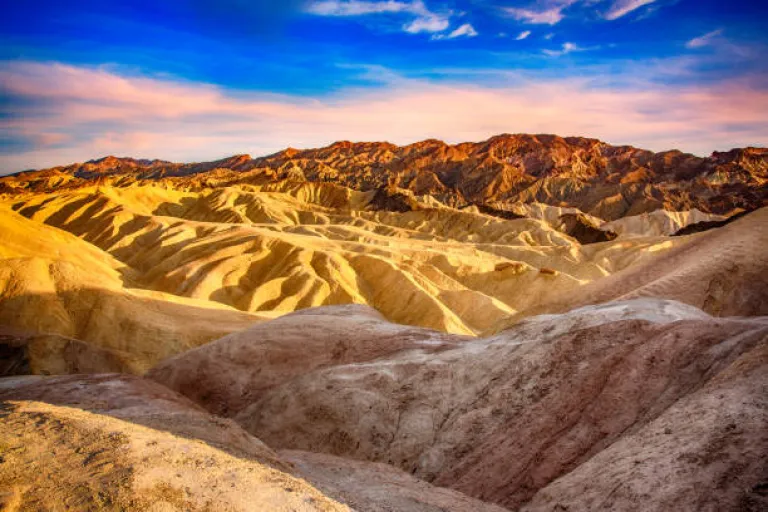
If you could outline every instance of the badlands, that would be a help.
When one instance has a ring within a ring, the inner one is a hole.
[[[768,510],[768,177],[768,149],[745,148],[701,158],[675,151],[657,153],[585,139],[540,135],[501,135],[480,143],[447,144],[432,140],[401,147],[385,143],[340,143],[314,150],[289,149],[261,159],[243,155],[209,163],[187,164],[114,157],[0,178],[0,503],[4,510],[334,510],[389,511],[613,510]]]

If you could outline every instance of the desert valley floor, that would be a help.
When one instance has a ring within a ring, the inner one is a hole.
[[[768,150],[749,148],[702,158],[675,152],[657,154],[580,138],[502,136],[474,145],[427,141],[411,146],[341,143],[317,150],[289,150],[257,160],[244,155],[201,165],[114,158],[0,178],[0,502],[5,510],[337,510],[386,511],[617,510],[764,510],[768,509],[768,175]]]

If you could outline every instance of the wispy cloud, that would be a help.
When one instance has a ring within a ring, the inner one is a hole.
[[[183,161],[213,159],[236,153],[267,154],[287,146],[316,147],[341,139],[386,140],[401,144],[435,136],[453,142],[483,139],[500,132],[526,132],[594,136],[615,144],[629,143],[658,150],[676,148],[701,154],[743,145],[766,145],[768,92],[737,80],[717,84],[637,86],[619,85],[596,87],[592,79],[521,76],[504,87],[482,86],[473,81],[442,83],[404,78],[372,88],[347,89],[339,95],[323,99],[249,93],[211,85],[119,74],[107,69],[79,67],[57,64],[13,61],[0,63],[0,79],[6,99],[0,111],[0,131],[6,140],[22,142],[20,150],[5,149],[0,159],[1,172],[48,166],[113,154]]]
[[[592,7],[606,0],[540,0],[526,8],[514,7],[505,7],[501,9],[508,15],[519,21],[530,24],[542,24],[555,25],[566,17],[564,11],[570,7]],[[612,0],[608,10],[601,16],[608,21],[616,20],[644,6],[655,2],[658,0]]]
[[[445,30],[449,27],[450,23],[448,19],[438,16],[426,16],[424,17],[417,18],[403,27],[406,32],[413,34],[423,32],[432,33],[441,32]]]
[[[312,2],[307,5],[306,10],[310,13],[323,16],[355,16],[373,14],[388,13],[409,12],[413,13],[415,9],[415,3],[404,2],[395,0],[379,1],[351,0],[321,0],[323,1]]]
[[[463,37],[475,37],[479,35],[475,28],[471,24],[467,23],[460,26],[448,34],[437,34],[433,36],[433,39],[453,39]]]
[[[348,17],[381,14],[407,14],[414,17],[413,20],[403,25],[403,30],[413,34],[423,32],[431,33],[442,32],[450,26],[450,13],[442,14],[431,11],[422,0],[415,0],[408,2],[396,0],[373,1],[361,0],[322,0],[308,3],[306,7],[306,12],[316,15],[323,16]]]
[[[615,0],[604,16],[605,19],[610,20],[616,20],[644,6],[655,2],[657,0]]]
[[[562,11],[567,6],[558,6],[543,10],[539,10],[520,8],[516,8],[508,7],[503,9],[505,12],[516,20],[531,24],[545,24],[554,25],[560,22],[564,17]]]
[[[569,42],[564,42],[560,50],[555,50],[545,49],[541,51],[548,56],[556,57],[579,51],[585,51],[586,49],[579,46],[573,43]]]
[[[533,32],[529,31],[524,31],[519,34],[518,35],[515,39],[519,41],[528,38],[531,34]]]
[[[712,45],[716,40],[720,36],[724,33],[722,29],[718,29],[707,33],[703,35],[692,39],[687,42],[685,46],[690,49],[697,49]]]

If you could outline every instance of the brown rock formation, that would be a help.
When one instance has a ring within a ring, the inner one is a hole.
[[[85,163],[20,174],[0,180],[0,191],[13,192],[21,189],[41,191],[81,186],[96,179],[115,185],[125,185],[140,180],[170,179],[188,186],[264,183],[280,179],[305,179],[312,182],[333,182],[359,191],[380,190],[393,186],[409,190],[417,195],[430,195],[450,206],[499,202],[539,202],[559,206],[570,206],[606,220],[662,209],[677,211],[695,209],[710,213],[728,214],[765,205],[768,198],[768,150],[761,148],[737,149],[703,158],[675,151],[656,153],[627,146],[615,147],[594,139],[548,135],[504,134],[483,142],[449,145],[433,139],[402,147],[387,143],[362,143],[338,142],[325,148],[304,150],[291,149],[261,158],[240,155],[214,162],[187,164],[109,157]]]

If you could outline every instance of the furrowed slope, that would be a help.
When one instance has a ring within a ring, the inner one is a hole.
[[[0,309],[0,324],[5,329],[11,328],[20,340],[34,334],[57,335],[78,340],[108,351],[113,362],[103,367],[102,371],[118,367],[141,373],[162,359],[253,324],[264,317],[244,313],[225,306],[131,287],[137,274],[133,269],[90,244],[62,230],[29,220],[5,208],[0,208]],[[61,367],[58,361],[68,341],[54,342],[50,340],[44,344],[36,343],[37,348],[28,353],[32,366],[40,370]],[[92,356],[98,361],[105,354],[94,349]],[[78,365],[96,370],[81,358]]]
[[[538,219],[506,219],[443,207],[399,213],[366,210],[366,196],[334,185],[284,183],[267,187],[233,187],[195,192],[152,186],[121,188],[99,187],[52,195],[12,196],[10,206],[29,219],[61,228],[102,249],[133,270],[133,286],[200,300],[217,302],[250,312],[280,314],[315,306],[354,303],[371,305],[393,321],[462,334],[478,333],[491,327],[500,319],[528,309],[540,302],[631,265],[681,241],[663,241],[656,237],[583,245]]]
[[[568,292],[553,300],[545,301],[528,311],[527,315],[548,312],[561,312],[576,307],[601,303],[612,300],[642,297],[662,297],[680,301],[700,308],[711,314],[719,316],[753,316],[768,315],[768,208],[762,208],[720,228],[692,235],[680,237],[684,242],[612,275],[584,286],[576,292]],[[519,320],[521,315],[503,321],[496,329],[501,329]]]
[[[387,465],[350,461],[326,455],[301,453],[278,454],[233,422],[209,414],[182,397],[153,382],[134,377],[111,375],[40,378],[35,376],[0,380],[0,402],[3,408],[0,424],[4,463],[0,465],[0,504],[12,510],[58,510],[64,508],[76,510],[185,511],[247,511],[260,510],[323,511],[350,510],[345,502],[359,510],[375,511],[400,510],[412,512],[503,512],[503,508],[484,503],[449,489],[437,488]]]

